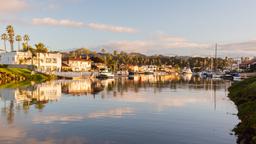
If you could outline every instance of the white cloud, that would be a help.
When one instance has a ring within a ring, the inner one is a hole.
[[[4,13],[17,12],[23,10],[25,10],[28,6],[28,4],[26,0],[0,0],[0,13]]]
[[[35,18],[32,20],[32,24],[37,25],[42,25],[57,26],[72,27],[82,27],[85,25],[81,22],[79,22],[65,19],[61,20],[57,20],[52,18],[47,17],[49,18]]]
[[[41,116],[37,116],[32,119],[33,123],[38,124],[48,124],[52,123],[57,122],[64,124],[70,123],[71,122],[75,122],[82,121],[90,119],[107,118],[121,118],[125,116],[134,114],[134,109],[127,107],[123,107],[125,108],[116,108],[103,111],[95,112],[88,113],[88,114],[84,116],[78,115],[55,115]]]
[[[32,24],[35,25],[40,25],[57,26],[69,27],[80,28],[89,28],[99,30],[114,32],[123,33],[136,33],[137,31],[137,30],[132,28],[126,27],[117,26],[104,24],[96,23],[85,23],[77,21],[75,21],[67,19],[62,19],[60,20],[48,17],[44,18],[36,18],[32,19]]]
[[[110,51],[114,50],[130,52],[138,52],[148,54],[164,54],[173,52],[173,50],[178,49],[183,49],[187,50],[192,49],[197,49],[208,48],[209,46],[208,44],[193,42],[190,41],[182,37],[170,36],[171,35],[162,34],[158,34],[154,36],[153,37],[153,38],[141,40],[133,40],[113,41],[106,44],[101,45],[100,47],[104,47]]]

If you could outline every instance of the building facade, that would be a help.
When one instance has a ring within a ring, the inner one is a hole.
[[[23,64],[24,65],[31,65],[32,60],[32,56],[31,52],[2,52],[4,53],[0,53],[0,64],[15,65]]]
[[[13,65],[32,65],[36,66],[37,70],[43,72],[48,72],[61,71],[62,61],[62,55],[59,53],[53,53],[47,52],[49,53],[36,53],[36,55],[32,57],[32,53],[28,51],[29,52],[8,52],[0,53],[0,64]]]
[[[77,72],[86,72],[91,71],[91,62],[92,64],[91,60],[78,58],[71,58],[73,59],[69,59],[64,63],[67,65],[71,68],[72,71]]]
[[[51,53],[47,52],[49,53],[37,53],[34,61],[34,65],[36,65],[38,70],[39,71],[46,72],[50,72],[61,71],[62,63],[62,55],[59,53]]]

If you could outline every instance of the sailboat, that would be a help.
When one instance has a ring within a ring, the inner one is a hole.
[[[212,73],[212,78],[214,78],[219,79],[223,77],[224,73],[218,70],[217,69],[218,61],[217,56],[218,44],[216,44],[215,47],[215,58],[214,67],[214,71]]]

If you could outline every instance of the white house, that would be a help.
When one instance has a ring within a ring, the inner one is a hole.
[[[50,52],[46,53],[37,53],[34,61],[34,65],[36,65],[38,70],[44,72],[50,72],[57,71],[61,71],[62,61],[62,57],[61,53],[55,53]]]
[[[0,53],[0,64],[20,64],[31,65],[31,60],[32,56],[31,52],[4,52]]]
[[[72,59],[68,59],[66,63],[72,70],[72,71],[79,72],[86,72],[91,70],[91,60],[78,58],[70,58]]]
[[[35,56],[34,55],[32,60],[32,53],[28,51],[29,52],[8,52],[0,53],[0,64],[15,65],[35,65],[39,71],[46,72],[61,71],[62,61],[62,55],[59,53],[54,53],[50,52],[46,53],[37,53]]]

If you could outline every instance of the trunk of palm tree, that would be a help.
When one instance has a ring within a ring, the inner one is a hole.
[[[13,53],[14,49],[13,43],[10,43],[11,47],[11,50]]]
[[[6,40],[4,40],[4,45],[5,51],[7,51],[6,46]]]
[[[20,51],[20,41],[18,41],[18,51]]]

